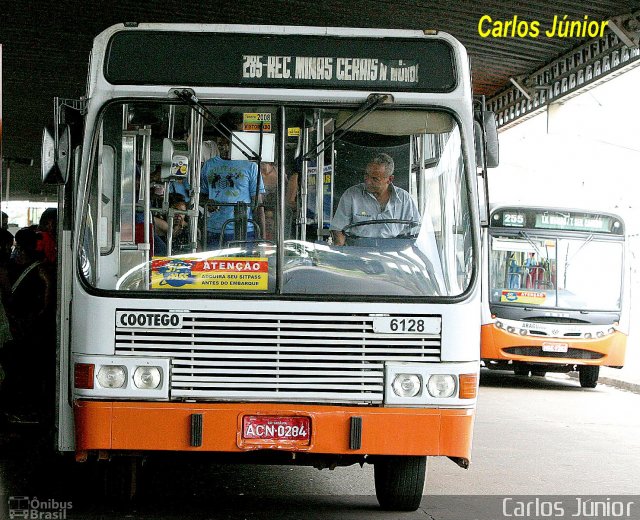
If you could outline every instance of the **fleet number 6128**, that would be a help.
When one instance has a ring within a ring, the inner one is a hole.
[[[407,318],[397,319],[394,318],[390,320],[389,326],[392,332],[425,332],[425,325],[424,320],[420,319]]]

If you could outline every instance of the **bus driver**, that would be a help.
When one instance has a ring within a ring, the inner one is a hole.
[[[380,153],[373,157],[367,165],[363,183],[348,188],[341,197],[330,227],[335,245],[344,245],[346,240],[345,229],[351,226],[351,232],[359,237],[384,238],[392,238],[410,230],[408,223],[393,222],[364,224],[366,222],[380,220],[399,220],[418,223],[420,219],[418,207],[409,193],[403,189],[393,185],[394,160],[387,153]],[[352,226],[358,223],[363,223],[358,226]]]

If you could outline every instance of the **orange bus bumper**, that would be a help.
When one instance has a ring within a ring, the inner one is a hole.
[[[595,365],[610,366],[623,366],[625,356],[627,336],[618,331],[604,338],[598,339],[590,339],[544,338],[514,334],[498,328],[493,324],[482,325],[481,334],[481,359],[522,361],[528,363],[561,364]],[[515,354],[503,350],[510,347],[541,347],[543,343],[557,343],[567,344],[569,349],[578,349],[603,354],[599,359],[587,359],[566,357],[534,356]]]
[[[288,404],[257,404],[129,402],[79,401],[74,404],[75,417],[76,451],[80,453],[95,450],[147,450],[213,452],[241,452],[262,449],[273,449],[323,454],[376,455],[438,455],[470,459],[475,409],[414,409],[323,406],[299,406]],[[293,445],[291,441],[262,441],[250,443],[242,439],[241,424],[244,415],[305,416],[311,419],[311,438],[308,445]],[[202,444],[196,448],[191,445],[191,414],[202,414]],[[350,449],[351,417],[362,417],[361,449]]]

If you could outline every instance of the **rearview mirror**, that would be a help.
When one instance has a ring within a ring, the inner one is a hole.
[[[487,168],[496,168],[499,164],[499,147],[496,116],[494,112],[484,111],[483,114],[483,119],[486,141],[486,164]]]
[[[54,129],[50,127],[45,127],[43,133],[41,155],[41,170],[42,182],[46,184],[65,184],[68,180],[71,161],[71,147],[70,129],[68,125],[59,125],[58,147],[56,148]]]

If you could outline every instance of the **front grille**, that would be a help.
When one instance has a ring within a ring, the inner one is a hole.
[[[542,347],[524,346],[519,347],[509,347],[502,350],[508,354],[536,357],[560,358],[579,359],[599,359],[605,356],[603,354],[586,350],[573,348],[569,348],[566,353],[558,352],[543,352]]]
[[[172,399],[315,402],[381,403],[383,399],[384,361],[415,362],[440,362],[441,335],[410,335],[373,333],[373,318],[367,314],[343,314],[335,315],[285,313],[281,314],[259,313],[192,312],[184,315],[182,330],[139,330],[116,327],[116,355],[167,357],[171,359],[170,391]]]
[[[542,316],[538,317],[527,317],[526,321],[530,322],[551,323],[574,324],[589,324],[589,321],[572,318],[566,317]]]
[[[534,336],[555,337],[562,338],[560,337],[569,338],[578,338],[582,337],[582,332],[563,332],[559,329],[555,329],[548,332],[543,330],[539,330],[532,328],[527,330],[529,336]]]

